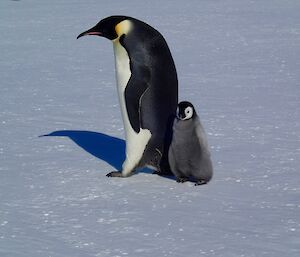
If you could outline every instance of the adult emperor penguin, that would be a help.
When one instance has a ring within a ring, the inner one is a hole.
[[[157,170],[158,174],[169,173],[168,156],[168,150],[171,140],[172,134],[172,123],[175,116],[178,100],[178,83],[175,65],[168,46],[164,38],[158,31],[147,24],[134,18],[125,16],[112,16],[104,19],[90,29],[80,34],[77,38],[87,35],[95,35],[104,37],[112,41],[114,50],[116,71],[117,88],[123,121],[125,130],[126,146],[126,158],[122,166],[122,170],[111,172],[106,176],[113,177],[125,177],[129,176],[138,168],[146,166],[150,166]]]
[[[173,136],[171,145],[169,149],[169,160],[171,169],[175,176],[178,182],[184,182],[191,178],[196,180],[196,185],[206,184],[212,178],[213,170],[209,149],[205,132],[203,127],[193,105],[190,102],[184,101],[179,103],[178,107],[177,116],[174,121],[173,130]]]

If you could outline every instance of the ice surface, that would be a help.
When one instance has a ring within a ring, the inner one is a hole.
[[[23,0],[17,1],[1,0],[0,5],[0,49],[1,104],[0,115],[0,257],[132,256],[136,257],[153,256],[224,256],[232,257],[271,256],[300,256],[300,113],[300,4],[298,0],[200,1],[105,1],[87,0],[51,1]],[[144,20],[160,30],[169,43],[177,66],[180,83],[180,100],[188,100],[194,103],[208,134],[215,170],[213,181],[206,186],[194,187],[192,183],[178,184],[172,179],[162,178],[145,171],[126,179],[106,178],[104,174],[119,167],[124,157],[123,127],[116,93],[112,45],[108,40],[92,37],[76,40],[76,36],[96,23],[102,18],[114,14],[125,14]],[[38,137],[47,134],[51,136]]]

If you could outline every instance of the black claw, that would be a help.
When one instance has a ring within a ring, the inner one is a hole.
[[[109,173],[105,176],[110,177],[123,177],[122,174],[123,173],[118,171],[114,171]]]
[[[176,181],[178,183],[183,183],[187,181],[187,178],[177,178]]]
[[[208,183],[204,180],[200,180],[196,182],[195,185],[196,186],[207,184]]]

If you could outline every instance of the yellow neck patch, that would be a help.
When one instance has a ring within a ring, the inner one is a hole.
[[[115,26],[115,30],[118,36],[118,38],[124,34],[126,35],[131,29],[132,25],[131,21],[127,20],[125,20],[119,23]]]

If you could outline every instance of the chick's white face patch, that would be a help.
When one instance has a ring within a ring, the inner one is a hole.
[[[193,108],[189,106],[184,109],[184,110],[179,107],[178,109],[177,107],[177,110],[176,115],[178,119],[183,120],[187,120],[192,118],[193,116]]]
[[[185,110],[185,116],[183,120],[187,120],[191,118],[192,118],[193,114],[193,108],[191,107],[187,107]]]

